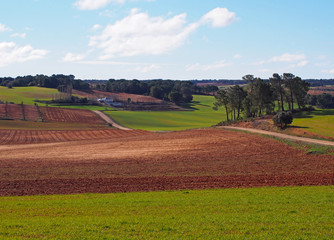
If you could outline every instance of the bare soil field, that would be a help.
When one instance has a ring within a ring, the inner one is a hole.
[[[0,130],[0,144],[3,145],[24,144],[43,143],[62,142],[83,140],[98,139],[107,139],[114,138],[131,136],[142,135],[148,134],[149,132],[142,130],[125,131],[121,130],[111,129],[103,129],[99,130],[71,130],[67,131],[61,130],[59,131],[49,130]]]
[[[47,122],[58,122],[77,123],[98,124],[104,124],[104,121],[97,115],[91,111],[90,110],[82,109],[67,109],[63,108],[47,107],[40,107],[40,109],[43,115],[44,120]]]
[[[145,103],[162,103],[163,101],[159,99],[149,96],[139,95],[135,94],[121,93],[115,93],[107,92],[96,90],[92,90],[88,92],[83,91],[73,90],[73,94],[77,94],[84,97],[89,98],[98,98],[109,97],[113,99],[118,101],[127,102],[129,97],[130,98],[132,102]]]
[[[0,195],[64,194],[94,192],[98,193],[179,189],[193,189],[239,187],[299,185],[334,185],[334,155],[307,155],[304,150],[297,149],[271,139],[245,133],[218,129],[203,129],[164,133],[141,133],[134,136],[122,135],[133,131],[114,130],[120,135],[101,139],[83,139],[79,141],[55,142],[49,143],[0,145]]]

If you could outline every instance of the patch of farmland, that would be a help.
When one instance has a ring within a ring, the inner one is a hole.
[[[40,107],[44,120],[48,122],[57,122],[78,123],[99,124],[104,124],[104,122],[101,118],[91,111],[86,109],[67,109],[63,108],[47,107]]]
[[[35,130],[0,130],[0,145],[25,144],[43,143],[58,142],[63,142],[83,140],[100,139],[110,139],[133,136],[149,134],[149,132],[141,130],[137,130],[127,131],[112,129],[103,129],[99,130],[77,130],[69,131]]]
[[[36,106],[26,105],[24,105],[25,120],[32,121],[39,121],[40,119],[40,117]]]
[[[116,93],[106,92],[95,90],[93,90],[94,94],[99,97],[108,97],[113,99],[116,101],[127,102],[130,97],[131,101],[131,102],[146,103],[162,103],[163,101],[159,99],[149,96],[139,95],[135,94],[121,93]]]
[[[60,142],[62,138],[72,137],[77,133],[76,139],[83,139],[81,132],[55,136],[52,141],[57,142],[25,145],[0,145],[0,195],[64,194],[94,192],[102,193],[113,192],[145,191],[175,189],[231,188],[236,187],[275,186],[316,185],[334,185],[334,155],[310,155],[301,149],[297,149],[272,139],[250,134],[217,129],[203,129],[164,133],[152,133],[146,134],[140,131],[136,136],[120,137],[133,131],[124,131],[116,130],[120,136],[92,139],[92,132],[87,133],[84,141]],[[10,136],[18,142],[22,141],[19,136]]]

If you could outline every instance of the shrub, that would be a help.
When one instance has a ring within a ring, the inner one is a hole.
[[[292,112],[288,111],[281,111],[283,112],[278,112],[273,118],[274,125],[281,128],[282,129],[286,127],[287,125],[292,123],[293,121],[293,119]]]

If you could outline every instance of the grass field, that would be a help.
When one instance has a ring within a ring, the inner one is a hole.
[[[36,102],[33,101],[37,99],[42,100],[48,100],[52,99],[52,95],[58,93],[57,89],[46,88],[36,87],[15,87],[11,89],[9,89],[6,87],[0,87],[0,100],[3,101],[13,102],[17,104],[20,104],[23,100],[24,104],[31,105],[32,105]],[[38,104],[43,106],[45,104]]]
[[[322,110],[318,110],[309,112],[302,112],[294,115],[294,118],[292,126],[296,127],[303,128],[307,131],[324,136],[330,137],[334,137],[334,109],[320,109]]]
[[[334,239],[334,190],[333,186],[324,186],[320,187],[302,187],[231,189],[196,191],[178,191],[135,193],[99,194],[10,197],[0,197],[0,215],[2,220],[0,224],[0,238],[5,239],[39,238],[50,239],[191,239]]]
[[[216,124],[221,121],[226,119],[225,113],[223,110],[215,111],[212,108],[214,100],[214,97],[210,96],[206,96],[194,95],[194,102],[188,106],[191,111],[170,111],[166,112],[132,111],[107,111],[105,112],[113,118],[117,122],[127,127],[135,129],[140,129],[158,131],[181,130],[193,128],[199,128],[208,127]]]

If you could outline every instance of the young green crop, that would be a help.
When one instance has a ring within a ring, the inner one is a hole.
[[[334,137],[334,109],[319,109],[319,110],[307,112],[302,112],[294,115],[294,119],[293,122],[292,127],[299,127],[303,128],[307,131],[324,136],[330,137]]]
[[[334,239],[334,186],[323,186],[321,187],[275,187],[240,189],[230,189],[195,191],[175,191],[136,193],[94,194],[51,196],[0,197],[0,239],[21,239],[26,238],[43,239]]]
[[[204,96],[194,95],[193,103],[188,105],[188,111],[140,111],[106,111],[106,113],[112,117],[115,121],[127,127],[135,129],[140,129],[156,131],[169,131],[208,127],[214,125],[226,119],[225,111],[221,110],[216,111],[212,109],[213,103],[215,101],[213,96]]]

